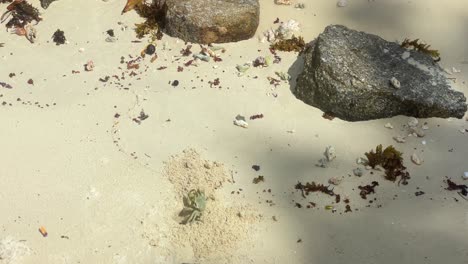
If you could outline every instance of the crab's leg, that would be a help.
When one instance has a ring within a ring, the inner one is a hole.
[[[2,23],[6,21],[9,17],[11,15],[11,11],[7,11],[5,12],[4,12],[0,18],[0,23]]]

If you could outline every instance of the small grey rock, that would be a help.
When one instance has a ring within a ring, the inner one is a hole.
[[[353,170],[353,174],[356,176],[361,177],[364,173],[364,172],[361,168],[357,168]]]

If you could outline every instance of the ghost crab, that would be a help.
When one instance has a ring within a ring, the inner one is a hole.
[[[204,211],[206,207],[206,197],[204,191],[202,191],[198,189],[192,189],[185,198],[186,204],[185,202],[185,207],[183,211],[187,212],[187,216],[186,218],[183,222],[183,224],[191,223],[195,221],[200,221],[201,219],[202,214]]]
[[[1,3],[7,2],[11,2],[7,7],[7,11],[3,13],[0,19],[1,23],[5,22],[9,17],[10,19],[6,24],[7,30],[12,27],[13,33],[21,36],[25,36],[33,44],[36,37],[36,31],[31,23],[33,20],[37,23],[43,19],[39,15],[39,11],[31,5],[24,0],[0,0]]]

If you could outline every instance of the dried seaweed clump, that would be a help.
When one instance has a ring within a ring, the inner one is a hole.
[[[409,174],[406,170],[406,166],[403,166],[403,162],[402,153],[398,151],[392,146],[388,146],[383,151],[382,145],[378,145],[376,148],[375,153],[372,149],[370,152],[365,154],[368,160],[367,164],[373,168],[374,168],[378,165],[382,166],[385,170],[385,178],[391,181],[395,181],[399,175],[401,178],[398,183],[398,184],[402,183],[403,185],[407,185],[407,181],[410,177]]]
[[[378,182],[374,181],[370,184],[372,185],[358,186],[358,187],[361,191],[360,190],[360,195],[362,199],[367,199],[367,195],[372,194],[370,193],[375,193],[375,187],[379,185]]]
[[[305,185],[300,182],[299,182],[295,185],[295,189],[301,191],[303,197],[305,198],[311,192],[321,192],[327,194],[331,196],[334,196],[335,194],[333,191],[333,189],[330,189],[322,184],[317,184],[314,182],[310,182],[312,183],[306,182],[306,184]]]
[[[419,43],[419,39],[416,39],[411,41],[407,38],[402,42],[401,47],[406,48],[412,48],[415,50],[429,55],[437,62],[441,60],[439,51],[430,49],[430,45],[422,43]]]
[[[294,36],[290,39],[282,39],[278,41],[273,44],[271,44],[270,48],[274,50],[286,51],[290,52],[291,51],[302,52],[306,46],[304,41],[302,37],[300,36],[298,37]]]
[[[468,186],[466,185],[456,184],[456,183],[449,179],[448,178],[446,182],[448,186],[446,189],[446,190],[453,191],[459,191],[459,194],[466,197],[467,195],[468,197]]]
[[[28,24],[34,21],[38,22],[42,20],[39,13],[38,9],[34,7],[26,1],[17,1],[19,2],[14,1],[2,0],[1,3],[12,2],[7,8],[7,11],[3,14],[1,18],[1,23],[11,16],[10,20],[6,24],[6,28],[24,28]]]
[[[164,11],[165,6],[163,1],[153,1],[151,5],[143,4],[135,6],[135,11],[142,17],[146,20],[142,23],[135,24],[136,26],[135,31],[137,35],[137,38],[142,38],[147,35],[150,35],[152,41],[160,40],[163,37],[161,29],[163,25]]]

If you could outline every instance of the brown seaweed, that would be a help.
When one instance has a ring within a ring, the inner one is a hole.
[[[367,195],[372,194],[370,193],[375,193],[375,187],[379,185],[378,182],[374,181],[370,184],[372,185],[358,186],[358,187],[361,191],[360,190],[360,195],[363,199],[367,199]]]
[[[145,4],[138,4],[134,6],[135,11],[142,17],[146,20],[142,23],[135,24],[136,28],[135,27],[136,36],[140,39],[147,35],[150,35],[151,41],[155,41],[161,39],[163,35],[161,29],[163,27],[164,11],[165,5],[160,1],[153,1],[153,3],[149,5]]]
[[[263,182],[265,181],[264,176],[259,176],[255,178],[254,177],[253,182],[255,184],[259,184],[257,183]]]
[[[448,178],[446,182],[448,186],[446,189],[446,190],[453,191],[459,191],[459,195],[460,194],[466,197],[468,194],[468,186],[466,185],[457,184],[451,180],[449,179]]]
[[[301,36],[297,37],[294,36],[290,39],[283,39],[276,42],[270,46],[271,49],[276,50],[291,52],[292,51],[298,52],[302,52],[305,48],[305,44],[304,40]]]
[[[303,197],[305,198],[311,192],[321,192],[327,194],[331,196],[335,196],[335,194],[333,191],[333,189],[330,189],[326,186],[322,184],[317,184],[314,182],[310,182],[312,183],[306,182],[306,184],[305,185],[300,182],[299,182],[295,185],[295,189],[298,190],[300,190]]]
[[[406,48],[411,48],[419,52],[421,52],[429,55],[437,62],[441,60],[439,51],[437,50],[430,49],[431,46],[427,44],[421,43],[420,44],[419,39],[416,39],[411,41],[407,38],[402,42],[401,47]]]
[[[25,27],[28,24],[34,21],[38,22],[42,20],[39,13],[38,9],[34,7],[26,1],[8,1],[12,3],[7,6],[7,11],[2,15],[0,19],[2,23],[8,19],[11,16],[10,20],[6,24],[6,28],[16,28],[20,29]],[[5,1],[2,2],[5,3]]]
[[[403,163],[402,153],[396,150],[393,146],[389,146],[383,150],[382,145],[377,145],[375,152],[372,150],[365,154],[368,160],[367,164],[373,168],[374,168],[378,165],[382,166],[385,170],[385,179],[392,181],[396,181],[397,177],[401,177],[398,184],[402,183],[404,185],[408,184],[407,180],[410,179],[409,173],[406,170],[406,168]]]

